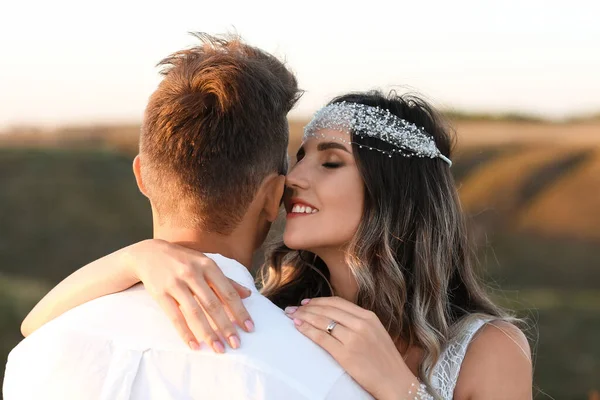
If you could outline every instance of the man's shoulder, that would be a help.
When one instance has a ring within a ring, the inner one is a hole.
[[[240,332],[242,345],[240,349],[230,352],[235,356],[241,356],[253,364],[283,379],[292,380],[299,384],[309,386],[321,386],[323,390],[332,387],[335,383],[345,372],[341,367],[329,354],[298,331],[291,320],[285,316],[284,312],[263,296],[254,293],[243,301],[255,323],[255,332],[251,333]]]
[[[99,393],[104,374],[108,371],[111,360],[112,350],[110,342],[103,342],[74,331],[59,329],[60,324],[53,324],[44,329],[42,327],[20,342],[9,354],[5,370],[3,389],[4,398],[8,400],[28,398],[38,398],[55,399],[64,398],[65,389],[75,398],[86,398],[91,393]],[[88,379],[93,375],[95,379]]]

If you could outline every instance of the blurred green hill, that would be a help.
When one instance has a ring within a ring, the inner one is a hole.
[[[454,170],[465,210],[469,215],[482,267],[495,297],[539,327],[529,332],[536,355],[536,383],[542,391],[557,399],[584,399],[589,390],[600,387],[600,223],[600,122],[590,121],[555,124],[532,121],[496,121],[468,120],[454,123],[460,135]],[[7,353],[20,339],[19,324],[26,313],[48,289],[77,268],[120,247],[151,236],[151,216],[148,202],[137,190],[131,171],[131,162],[137,146],[138,126],[103,126],[66,128],[48,132],[25,128],[0,135],[0,346],[0,360],[4,361]],[[295,153],[304,121],[292,121],[290,150]],[[540,393],[536,398],[549,398]]]

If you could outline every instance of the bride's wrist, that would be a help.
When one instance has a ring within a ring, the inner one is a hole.
[[[403,384],[395,385],[395,387],[385,398],[385,400],[432,400],[434,399],[428,391],[426,386],[420,382],[418,378],[411,374],[412,378],[403,382]]]
[[[403,359],[396,371],[389,380],[390,384],[387,389],[385,395],[377,400],[403,400],[408,399],[412,400],[416,398],[420,400],[417,396],[417,391],[420,384],[419,378],[412,373],[412,372],[404,362]]]
[[[391,384],[388,390],[385,395],[377,400],[405,400],[409,399],[412,400],[415,396],[416,390],[419,386],[419,382],[417,378],[413,376],[401,380],[401,382],[396,381]]]
[[[409,392],[413,392],[414,385],[418,385],[419,380],[412,372],[404,362],[404,360],[402,360],[397,363],[399,364],[389,376],[388,385],[385,385],[386,388],[381,396],[377,396],[377,400],[396,400],[413,399],[414,395],[409,397]]]
[[[147,239],[124,248],[121,257],[120,263],[124,268],[126,274],[131,280],[132,284],[134,284],[141,281],[142,275],[141,267],[143,269],[144,263],[139,261],[143,258],[143,254],[148,252],[150,247],[156,248],[156,246],[160,246],[162,241],[154,239]]]

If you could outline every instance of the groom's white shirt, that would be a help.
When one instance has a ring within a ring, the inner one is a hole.
[[[345,400],[371,398],[326,352],[299,333],[282,311],[258,293],[252,277],[245,267],[237,262],[219,255],[211,254],[226,276],[251,289],[253,294],[243,302],[256,323],[256,331],[250,334],[240,331],[242,346],[236,350],[228,349],[225,355],[215,354],[204,345],[200,351],[192,351],[184,344],[161,309],[140,284],[124,292],[103,297],[79,306],[50,322],[22,341],[9,355],[3,388],[4,400],[43,399],[51,400],[80,399],[120,400],[213,399],[300,400],[328,399]]]

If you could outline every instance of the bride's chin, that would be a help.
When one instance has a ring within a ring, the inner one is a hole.
[[[283,241],[286,247],[292,250],[301,250],[296,242],[292,240],[286,240],[285,237]]]
[[[304,241],[305,240],[298,240],[298,238],[294,238],[286,237],[284,233],[283,240],[283,241],[286,247],[293,250],[299,250],[297,251],[303,250],[307,250],[305,245],[303,247]]]

